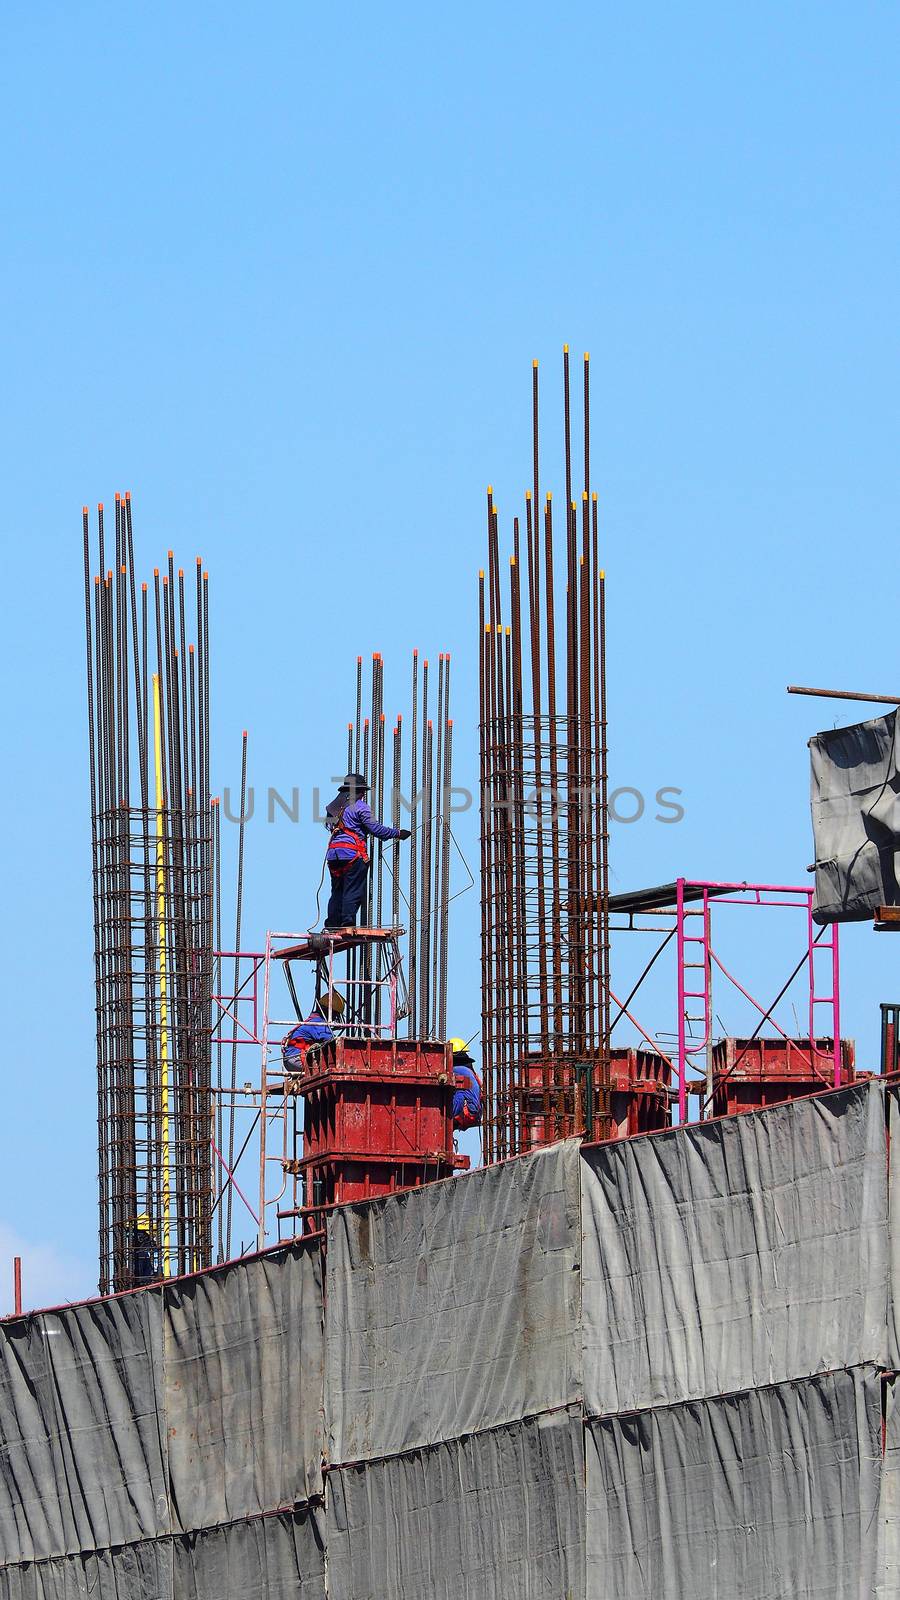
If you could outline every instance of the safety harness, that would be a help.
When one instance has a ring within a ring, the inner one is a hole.
[[[340,875],[348,870],[354,861],[368,862],[369,858],[364,834],[349,827],[344,820],[350,807],[344,804],[334,817],[326,816],[326,826],[330,833],[326,854],[330,871],[334,874]],[[342,860],[332,859],[332,852],[338,849],[349,851],[349,856]]]
[[[470,1069],[457,1066],[453,1069],[456,1092],[454,1099],[460,1097],[459,1109],[454,1111],[453,1121],[456,1128],[465,1129],[481,1123],[481,1084],[476,1073]],[[477,1112],[473,1110],[469,1102],[469,1095],[477,1096],[479,1107]]]

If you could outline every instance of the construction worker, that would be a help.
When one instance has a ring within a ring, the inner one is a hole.
[[[304,1066],[308,1049],[312,1045],[320,1046],[332,1042],[335,1036],[328,1020],[329,1009],[333,1021],[339,1022],[344,1010],[344,1001],[339,993],[333,990],[329,996],[317,997],[307,1018],[293,1028],[285,1038],[282,1045],[282,1054],[285,1070],[296,1071]]]
[[[411,830],[394,828],[375,819],[365,797],[369,787],[363,774],[348,772],[336,796],[326,807],[326,825],[330,833],[326,858],[331,880],[331,892],[324,926],[326,930],[347,929],[354,927],[365,893],[369,859],[365,838],[371,836],[381,840],[409,839]]]
[[[137,1216],[131,1231],[132,1273],[132,1280],[134,1287],[140,1287],[155,1281],[159,1275],[155,1265],[156,1245],[149,1214],[143,1213]]]
[[[474,1062],[463,1039],[454,1038],[449,1041],[453,1052],[453,1063],[455,1086],[452,1111],[454,1129],[462,1130],[480,1125],[482,1112],[482,1083],[474,1069]]]

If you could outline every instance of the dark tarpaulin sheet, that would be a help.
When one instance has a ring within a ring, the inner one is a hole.
[[[857,1600],[900,1593],[900,1432],[892,1382],[877,1369],[897,1365],[900,1298],[899,1178],[891,1176],[889,1229],[884,1104],[900,1151],[900,1096],[876,1083],[731,1119],[584,1151],[573,1141],[480,1173],[336,1213],[329,1226],[326,1405],[321,1255],[312,1244],[294,1245],[166,1288],[0,1324],[0,1563],[0,1600],[324,1600],[639,1600]],[[289,1509],[322,1486],[321,1452],[330,1431],[325,1510]],[[881,1384],[887,1394],[885,1467],[881,1472]]]
[[[305,1510],[243,1520],[225,1526],[126,1547],[0,1569],[0,1600],[135,1600],[325,1600],[323,1546],[313,1516]]]
[[[571,1140],[525,1157],[371,1203],[337,1210],[328,1223],[326,1302],[326,1410],[329,1426],[329,1459],[336,1463],[381,1457],[484,1429],[576,1401],[581,1397],[579,1144]]]
[[[296,1600],[325,1600],[325,1554],[313,1512],[299,1511],[250,1519],[175,1540],[174,1545],[174,1600]]]
[[[287,1505],[321,1492],[324,1357],[321,1254],[316,1247],[297,1245],[170,1285],[0,1325],[0,1561],[17,1562],[136,1543],[170,1531],[203,1527]]]
[[[584,1600],[584,1444],[580,1409],[533,1419],[399,1457],[329,1472],[327,1498],[328,1600]]]
[[[835,1093],[643,1138],[586,1148],[582,1165],[584,1393],[587,1411],[603,1414],[737,1390],[886,1358],[888,1294],[887,1163],[883,1087],[868,1082]]]
[[[879,1600],[895,1600],[900,1593],[900,1380],[892,1378],[885,1381],[885,1448],[882,1473],[879,1527],[879,1571],[878,1584],[875,1592]]]
[[[137,1541],[168,1530],[160,1291],[149,1292],[75,1307],[59,1313],[46,1313],[0,1326],[0,1559],[17,1561]]]
[[[184,1529],[204,1527],[309,1498],[322,1490],[324,1346],[321,1254],[300,1245],[175,1284],[166,1291],[164,1330],[169,1469],[174,1526]]]
[[[54,1558],[46,1561],[0,1568],[0,1600],[174,1600],[172,1540],[160,1539],[100,1552]]]
[[[894,1087],[886,1089],[888,1109],[890,1148],[891,1154],[889,1181],[889,1286],[887,1363],[892,1370],[900,1371],[900,1090]]]
[[[881,1466],[881,1378],[876,1369],[865,1367],[756,1391],[589,1422],[586,1437],[587,1501],[587,1594],[590,1600],[843,1600],[871,1600],[877,1576],[878,1495]]]
[[[900,776],[898,772],[897,715],[893,712],[866,722],[818,734],[811,739],[811,804],[816,868],[815,877],[814,916],[819,923],[869,918],[878,906],[900,904]]]

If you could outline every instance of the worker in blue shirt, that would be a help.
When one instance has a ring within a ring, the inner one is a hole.
[[[454,1038],[449,1041],[453,1051],[454,1091],[452,1112],[454,1129],[463,1130],[480,1124],[482,1112],[482,1087],[480,1079],[474,1070],[474,1061],[468,1051],[465,1041],[460,1038]]]
[[[294,1027],[285,1038],[282,1045],[282,1054],[285,1070],[296,1071],[302,1068],[310,1045],[322,1045],[332,1042],[336,1036],[327,1022],[328,1002],[327,998],[317,998],[308,1017]],[[332,991],[330,998],[331,1017],[337,1022],[345,1009],[343,999],[336,991]]]
[[[409,839],[411,830],[394,828],[379,821],[374,817],[365,797],[369,787],[363,774],[348,772],[335,798],[326,806],[326,825],[330,833],[326,859],[331,881],[331,892],[324,926],[326,930],[347,929],[354,927],[365,893],[369,859],[366,840],[369,835],[380,840]]]

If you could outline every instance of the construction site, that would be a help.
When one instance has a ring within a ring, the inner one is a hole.
[[[238,818],[226,835],[211,728],[217,666],[209,625],[216,584],[200,557],[146,547],[130,492],[82,513],[86,732],[96,1002],[98,1297],[78,1304],[31,1310],[17,1278],[15,1314],[0,1322],[0,1600],[287,1600],[833,1600],[900,1594],[900,1226],[894,1179],[900,1130],[900,1000],[884,997],[878,1052],[856,1051],[854,997],[841,991],[841,928],[854,921],[862,938],[900,933],[897,696],[792,685],[809,709],[814,869],[787,881],[745,881],[737,838],[730,882],[681,877],[611,889],[610,760],[616,737],[607,684],[608,544],[592,466],[591,361],[564,348],[560,370],[531,366],[531,424],[512,516],[486,491],[482,570],[473,575],[470,638],[478,688],[476,749],[459,748],[456,661],[442,648],[333,661],[334,743],[303,780],[346,769],[320,807],[322,871],[312,926],[251,928],[246,917],[248,736],[242,734]],[[798,957],[771,992],[750,961],[738,972],[718,930],[728,916],[748,921],[761,952],[786,924]],[[454,1036],[451,972],[464,966],[481,987],[474,1037]],[[478,861],[460,843],[455,797],[469,772],[477,772]],[[456,903],[467,893],[480,904],[479,942],[455,940]],[[750,1022],[737,1034],[720,1025],[730,995]],[[847,706],[866,721],[816,732]]]

